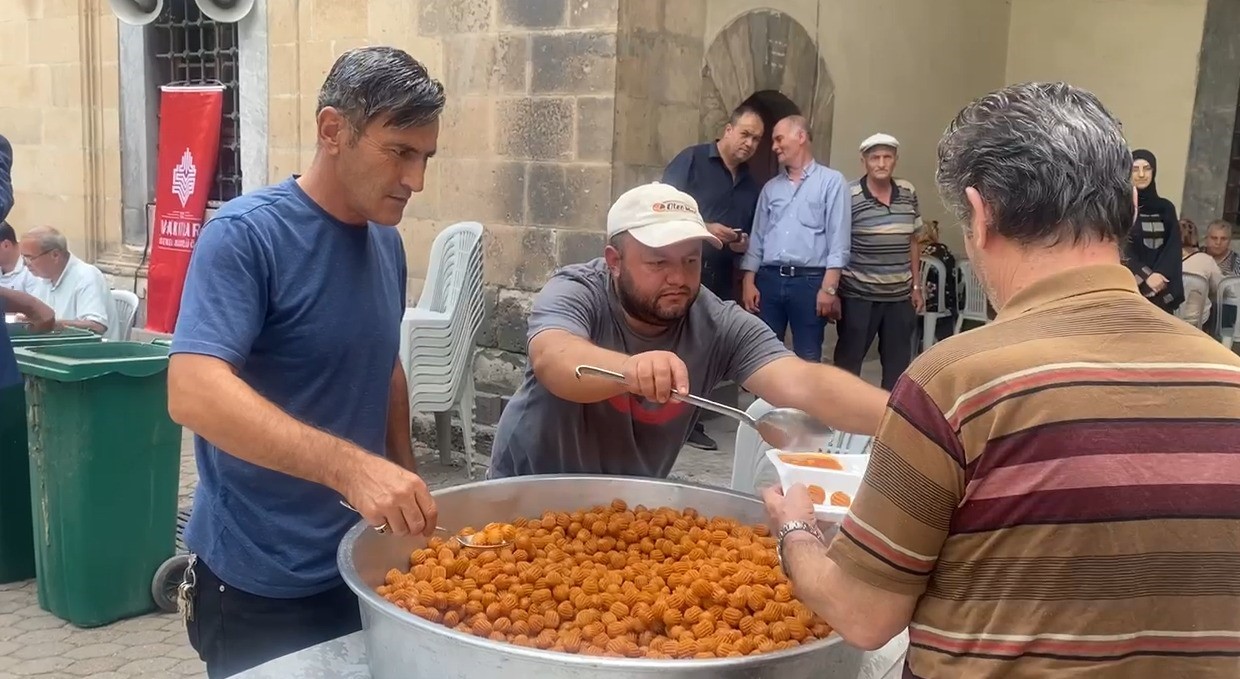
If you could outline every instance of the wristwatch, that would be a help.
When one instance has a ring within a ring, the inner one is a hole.
[[[784,562],[784,550],[785,538],[791,533],[797,531],[804,531],[809,533],[821,542],[825,543],[825,538],[819,529],[813,523],[800,520],[796,520],[787,522],[781,526],[776,536],[777,542],[777,555],[782,566]]]
[[[825,287],[821,289],[825,293],[832,296],[836,295],[837,289],[833,287]]]

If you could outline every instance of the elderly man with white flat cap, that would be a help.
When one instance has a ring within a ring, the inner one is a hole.
[[[536,474],[587,473],[663,478],[669,474],[698,417],[696,408],[671,399],[673,393],[707,394],[727,379],[775,405],[799,407],[831,427],[870,435],[876,430],[889,394],[841,370],[795,357],[761,319],[733,303],[725,303],[701,284],[702,242],[718,246],[691,196],[663,183],[651,183],[631,189],[616,200],[607,217],[607,243],[603,257],[557,270],[535,300],[528,324],[529,365],[524,382],[500,417],[493,448],[491,478]],[[624,375],[626,384],[575,373],[579,365],[597,366]]]
[[[841,318],[838,322],[839,337],[834,354],[834,364],[859,376],[866,355],[874,339],[878,337],[883,389],[891,390],[912,359],[912,345],[918,314],[924,307],[920,279],[920,254],[915,234],[922,224],[916,192],[911,182],[893,177],[898,158],[899,141],[893,136],[879,132],[864,140],[859,148],[865,174],[850,184],[852,229],[850,261],[842,273],[840,283]]]

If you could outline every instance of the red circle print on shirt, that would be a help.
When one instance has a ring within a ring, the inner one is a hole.
[[[681,416],[688,406],[681,401],[670,401],[664,404],[659,404],[644,400],[632,394],[621,394],[608,399],[608,403],[619,412],[630,415],[637,421],[644,424],[659,425],[664,425]]]

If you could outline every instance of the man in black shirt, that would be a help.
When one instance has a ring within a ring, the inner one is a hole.
[[[733,111],[721,137],[714,141],[688,147],[679,153],[665,169],[662,180],[693,197],[708,228],[724,245],[719,248],[703,244],[702,271],[702,284],[722,300],[736,301],[735,278],[736,260],[746,249],[761,188],[750,175],[748,164],[761,142],[764,130],[762,118],[752,107],[743,104]],[[706,450],[714,450],[718,446],[705,432],[699,421],[688,440],[689,445]]]

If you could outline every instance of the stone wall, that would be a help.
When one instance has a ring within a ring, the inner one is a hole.
[[[76,0],[43,0],[39,2],[7,0],[0,11],[0,83],[4,84],[4,100],[0,104],[0,132],[13,144],[15,205],[8,219],[18,233],[37,225],[53,225],[65,234],[73,251],[89,259],[106,246],[105,234],[119,234],[120,203],[119,136],[116,22],[106,2],[80,3]]]

